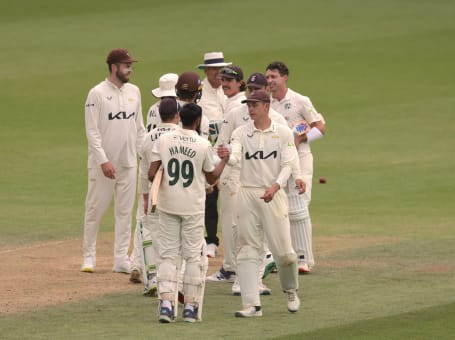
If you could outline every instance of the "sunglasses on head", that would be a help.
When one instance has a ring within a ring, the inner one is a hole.
[[[222,74],[238,76],[239,74],[238,72],[230,68],[223,68],[220,70],[220,74]]]

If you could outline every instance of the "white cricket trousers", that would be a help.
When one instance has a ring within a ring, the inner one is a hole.
[[[201,259],[203,246],[205,242],[204,235],[204,213],[193,215],[175,215],[159,211],[159,252],[160,262],[157,275],[159,298],[162,300],[172,300],[178,289],[177,285],[180,256],[180,252],[185,263],[185,268],[183,276],[183,288],[185,296],[185,303],[201,303],[202,279],[205,275],[207,269]]]
[[[224,256],[223,259],[223,270],[236,272],[237,237],[237,195],[239,188],[240,169],[238,167],[226,166],[222,173],[220,180],[221,185],[220,188],[220,209],[222,233],[223,251]]]
[[[114,255],[114,265],[122,265],[128,261],[128,253],[131,237],[132,212],[135,201],[137,171],[137,167],[116,167],[115,179],[110,179],[104,176],[101,168],[88,168],[88,190],[86,198],[85,211],[83,248],[83,257],[89,257],[96,258],[96,243],[100,222],[102,218],[109,206],[113,196],[115,203],[115,232]]]
[[[249,188],[241,187],[238,196],[239,219],[238,224],[238,234],[239,252],[237,258],[237,272],[241,289],[241,294],[243,306],[260,306],[259,285],[259,279],[258,274],[262,259],[265,236],[267,239],[269,248],[277,264],[280,281],[282,290],[298,289],[297,256],[293,249],[290,234],[290,223],[288,217],[288,203],[286,193],[280,189],[269,203],[265,203],[260,197],[264,194],[265,188]]]

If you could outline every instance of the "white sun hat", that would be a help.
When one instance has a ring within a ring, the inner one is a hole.
[[[168,73],[163,75],[162,75],[159,80],[159,87],[152,90],[151,92],[154,96],[158,98],[165,97],[176,97],[176,95],[175,86],[178,80],[178,75],[174,73]]]
[[[225,62],[223,52],[209,52],[204,55],[204,63],[197,66],[199,69],[203,69],[207,67],[222,67],[227,66],[233,64],[230,62]]]

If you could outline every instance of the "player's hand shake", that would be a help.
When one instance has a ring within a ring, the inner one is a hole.
[[[259,197],[262,199],[267,203],[271,201],[273,198],[276,192],[280,189],[280,185],[276,183],[275,182],[272,186],[265,191],[263,196]]]
[[[226,162],[228,161],[230,153],[230,149],[228,145],[219,145],[217,149],[217,153],[218,157]]]

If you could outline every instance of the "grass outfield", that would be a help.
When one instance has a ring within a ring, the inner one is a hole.
[[[205,52],[223,50],[227,59],[243,67],[245,75],[264,70],[267,63],[280,58],[290,67],[290,87],[309,96],[327,119],[327,136],[314,144],[315,178],[328,177],[327,185],[314,183],[312,209],[317,266],[313,274],[301,278],[303,305],[299,314],[289,315],[275,275],[267,279],[274,295],[263,299],[264,317],[253,320],[236,320],[232,313],[240,307],[240,300],[229,296],[227,286],[208,284],[203,324],[158,325],[155,315],[156,303],[137,294],[118,294],[91,301],[80,301],[26,313],[0,316],[2,339],[45,338],[179,338],[226,338],[391,339],[449,339],[453,335],[455,262],[453,252],[455,242],[454,179],[455,44],[455,26],[453,19],[455,4],[451,0],[320,1],[175,1],[156,4],[152,1],[94,1],[18,0],[0,3],[1,78],[3,112],[0,127],[0,248],[9,248],[53,240],[81,238],[86,182],[86,143],[82,108],[89,89],[107,75],[106,54],[113,47],[127,47],[140,62],[135,66],[132,81],[141,88],[144,112],[155,101],[149,93],[162,73],[195,70]],[[112,212],[103,219],[101,232],[112,232]]]

